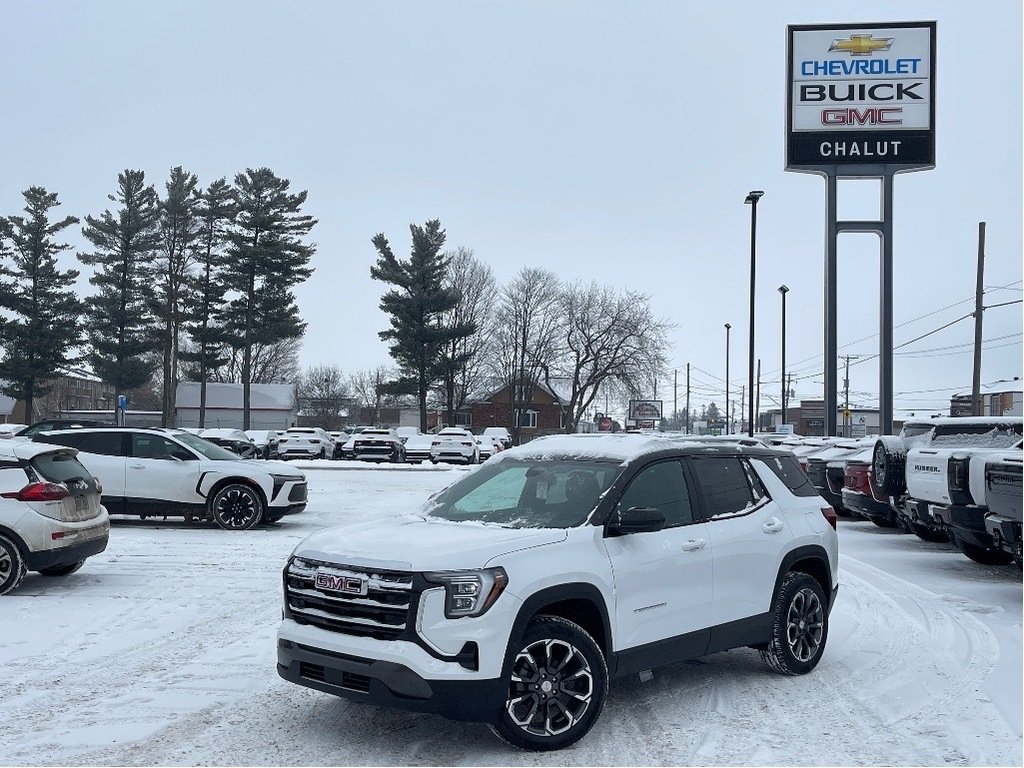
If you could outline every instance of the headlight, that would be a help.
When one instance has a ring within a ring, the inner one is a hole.
[[[304,479],[303,476],[290,475],[286,475],[270,473],[270,475],[274,480],[281,481],[300,481]]]
[[[506,573],[501,567],[471,571],[454,571],[429,573],[423,574],[427,581],[443,585],[446,593],[445,614],[447,618],[482,615],[492,606],[507,585],[508,578]]]

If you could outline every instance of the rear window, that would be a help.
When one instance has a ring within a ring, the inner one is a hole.
[[[42,454],[33,458],[30,463],[35,472],[46,481],[54,483],[61,483],[78,479],[86,480],[92,476],[72,453],[59,451],[52,453]]]
[[[765,463],[795,496],[807,497],[819,495],[817,491],[807,476],[801,469],[795,457],[789,456],[779,456],[768,458],[761,458]]]

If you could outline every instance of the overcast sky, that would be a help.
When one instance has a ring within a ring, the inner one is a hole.
[[[377,334],[388,322],[376,306],[385,287],[369,278],[374,233],[385,232],[397,254],[408,255],[408,224],[439,217],[452,247],[469,247],[506,282],[524,266],[548,267],[566,282],[594,281],[648,293],[656,312],[676,325],[669,360],[680,372],[680,404],[686,363],[691,363],[694,404],[723,400],[726,322],[732,324],[730,379],[736,390],[746,381],[750,210],[742,201],[751,188],[766,191],[758,208],[756,354],[763,362],[762,408],[778,405],[782,283],[788,285],[788,358],[798,398],[821,398],[824,183],[819,177],[784,172],[786,24],[937,20],[937,168],[897,177],[895,188],[895,344],[901,344],[973,311],[978,221],[987,221],[986,305],[1022,298],[1021,7],[1019,0],[830,3],[560,2],[8,2],[0,35],[4,119],[0,123],[0,214],[22,208],[21,191],[34,183],[59,193],[65,214],[99,214],[123,168],[141,168],[161,192],[170,167],[181,164],[206,183],[248,167],[267,166],[309,193],[308,212],[317,217],[315,275],[296,292],[309,329],[301,348],[302,364],[333,363],[350,373],[390,362]],[[899,350],[895,362],[896,416],[947,410],[949,393],[971,389],[973,323],[968,319]],[[873,355],[878,347],[878,239],[871,235],[849,235],[840,242],[839,354]],[[986,311],[983,383],[1021,375],[1021,304]],[[861,182],[840,189],[841,217],[875,218],[877,185]],[[866,360],[851,366],[851,401],[877,407],[878,361]],[[670,380],[656,392],[672,406]],[[85,248],[77,227],[69,241]]]

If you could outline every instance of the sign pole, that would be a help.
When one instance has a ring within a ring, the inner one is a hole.
[[[824,436],[837,436],[837,412],[838,398],[837,375],[838,354],[837,343],[837,249],[838,233],[837,210],[837,178],[833,172],[826,177],[826,231],[824,305]]]
[[[893,246],[893,173],[889,172],[883,176],[882,185],[880,290],[880,336],[879,387],[880,401],[880,434],[893,434]]]

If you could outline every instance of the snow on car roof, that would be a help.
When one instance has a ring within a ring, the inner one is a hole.
[[[555,435],[537,438],[525,444],[497,454],[497,460],[522,459],[562,459],[607,460],[625,463],[648,453],[685,444],[687,448],[698,448],[704,446],[711,448],[735,447],[738,452],[748,448],[737,441],[718,441],[711,439],[702,440],[698,439],[682,441],[676,436],[657,433],[589,433],[587,434]]]

